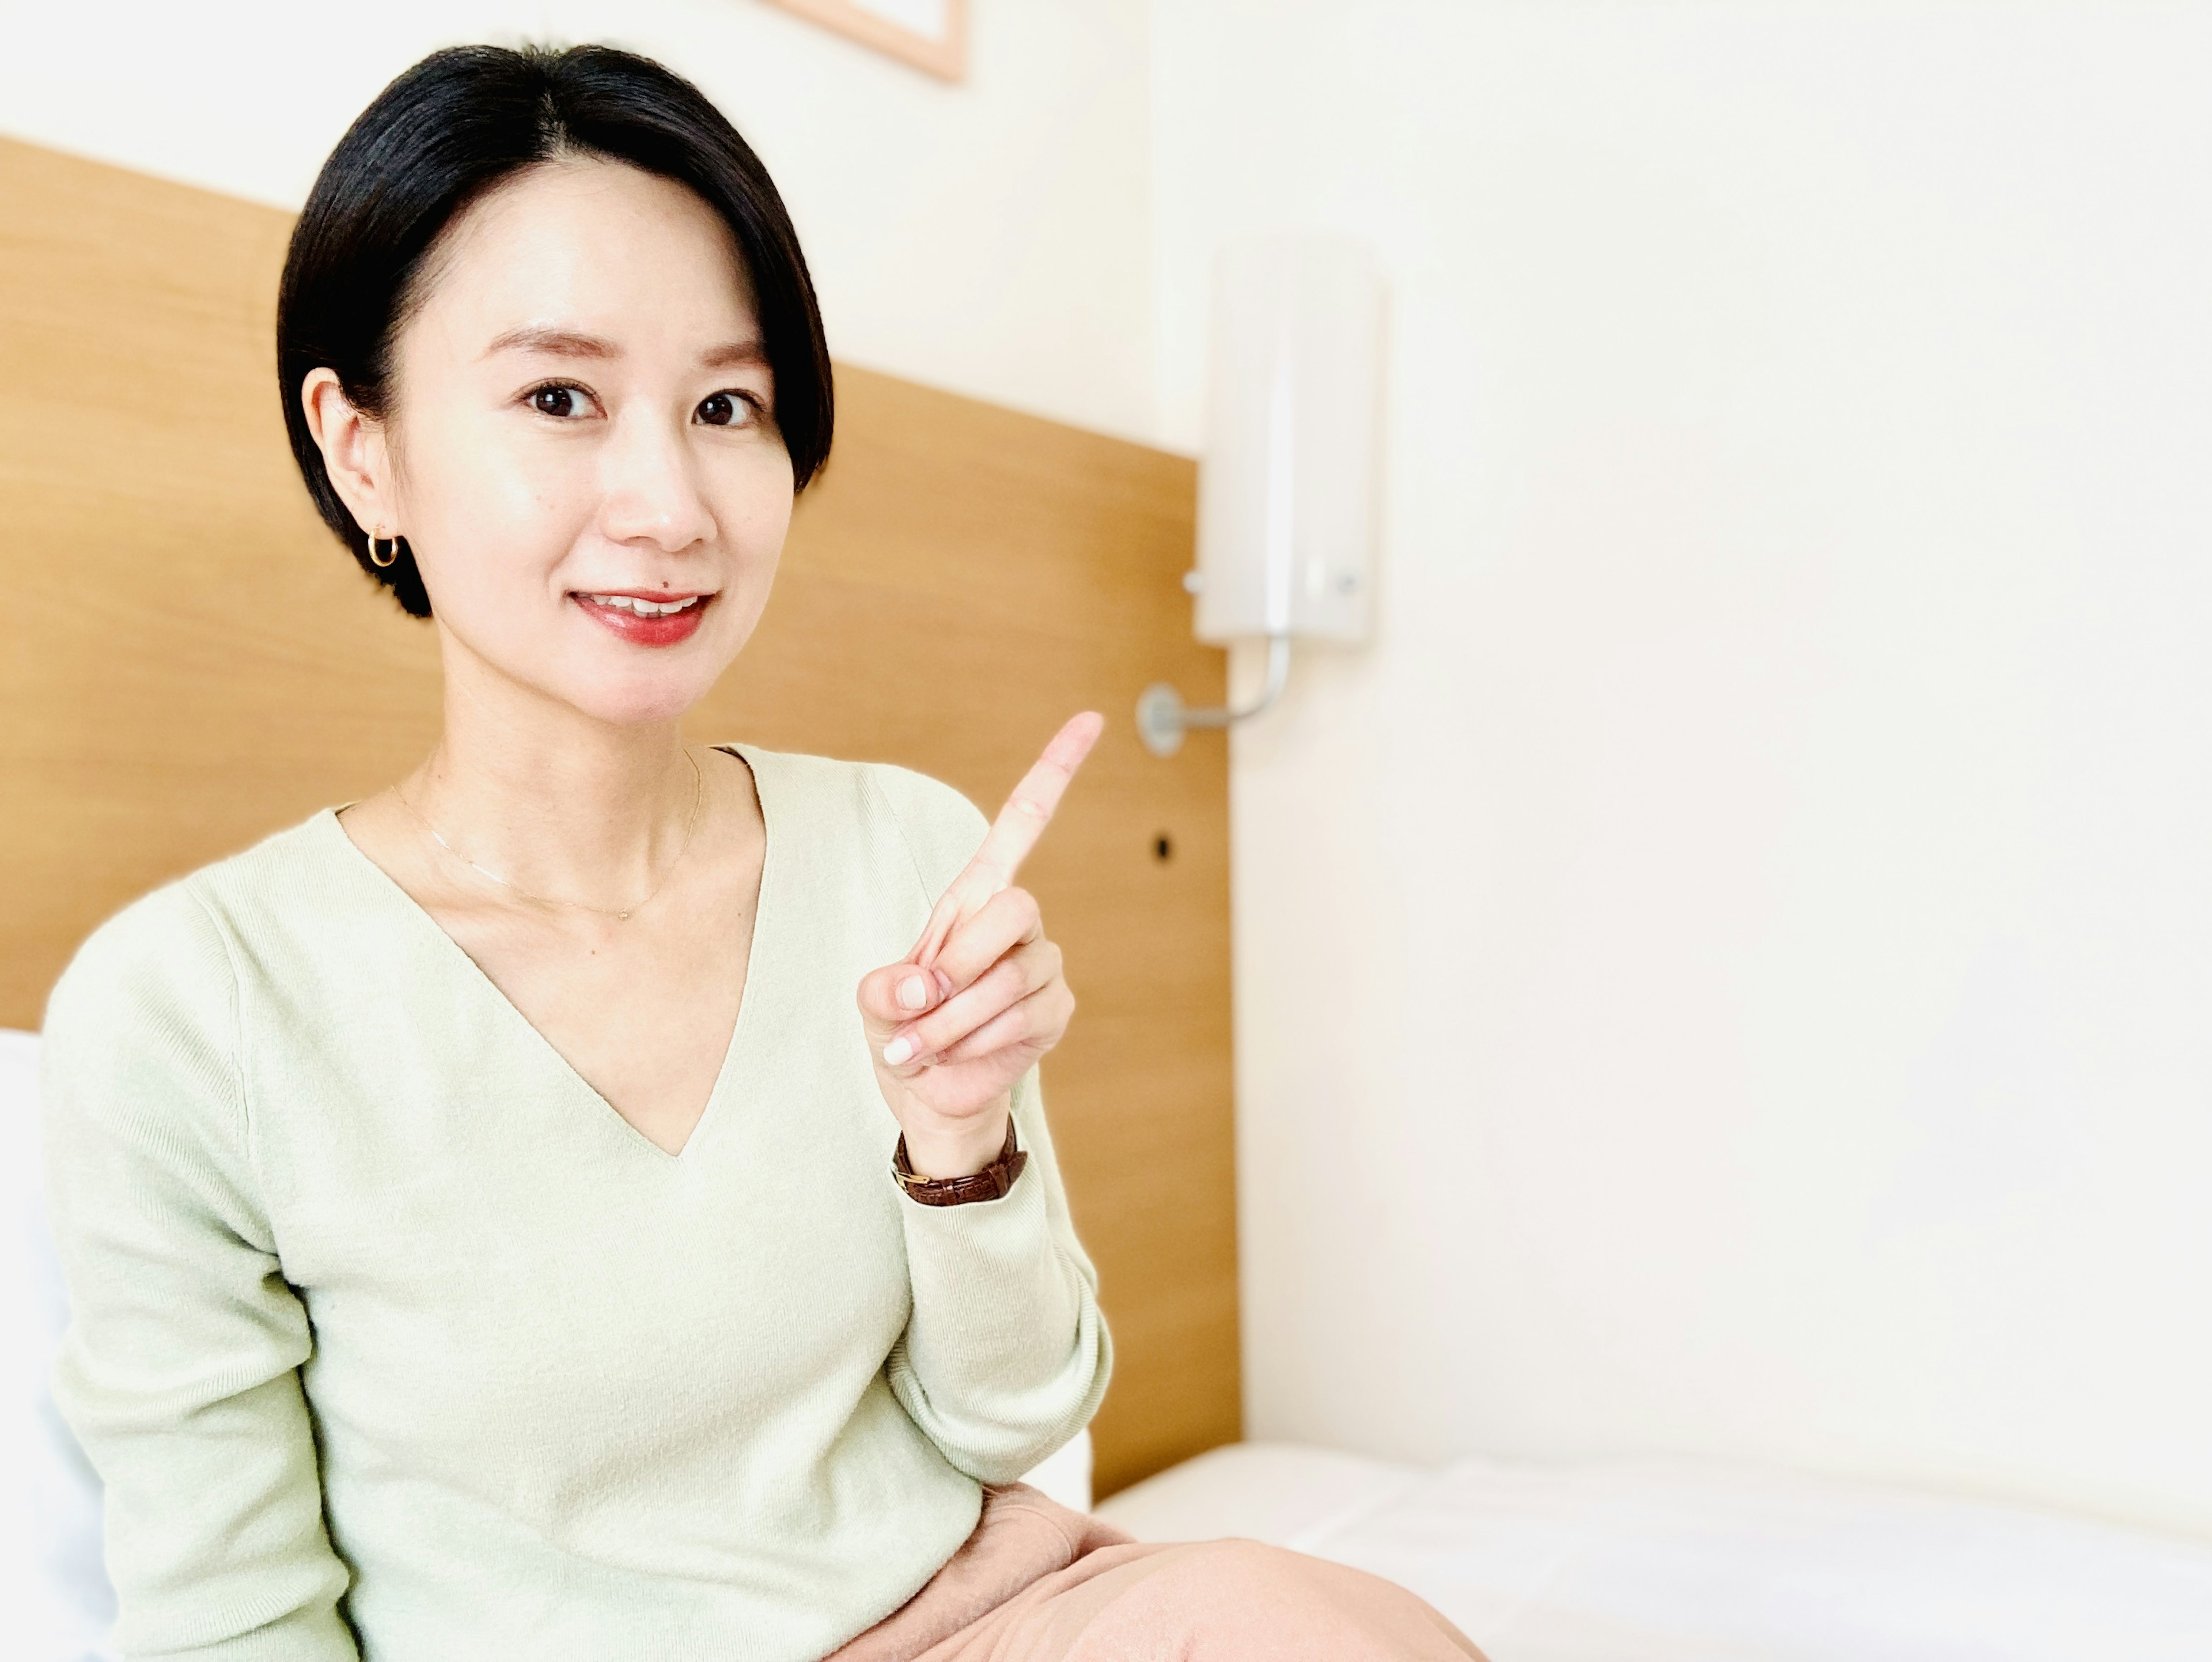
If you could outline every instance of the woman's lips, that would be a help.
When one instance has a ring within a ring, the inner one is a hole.
[[[713,594],[689,595],[628,592],[589,594],[575,593],[569,596],[588,617],[626,642],[646,647],[668,647],[683,642],[696,631],[705,612],[717,596]]]

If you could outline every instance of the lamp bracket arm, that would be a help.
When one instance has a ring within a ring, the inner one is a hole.
[[[1138,701],[1136,715],[1140,737],[1153,755],[1170,757],[1180,750],[1186,732],[1192,728],[1224,728],[1265,712],[1279,700],[1285,688],[1290,666],[1291,638],[1287,633],[1267,636],[1268,651],[1266,674],[1261,689],[1251,702],[1241,707],[1233,704],[1211,708],[1188,709],[1173,685],[1158,682],[1146,688]]]

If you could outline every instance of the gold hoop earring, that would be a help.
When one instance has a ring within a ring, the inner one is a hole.
[[[387,539],[384,537],[380,524],[367,539],[368,557],[372,564],[380,569],[387,569],[396,563],[398,554],[400,539],[396,536]],[[379,542],[389,543],[389,551],[380,557],[378,548]]]

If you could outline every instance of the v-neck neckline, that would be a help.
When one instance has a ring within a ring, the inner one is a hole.
[[[682,1146],[672,1152],[656,1142],[609,1101],[426,909],[349,837],[339,819],[340,807],[325,807],[310,824],[321,823],[347,854],[393,898],[411,918],[458,961],[464,978],[474,983],[516,1025],[569,1081],[643,1150],[673,1166],[684,1160],[715,1120],[757,1005],[756,978],[763,960],[763,939],[770,917],[782,910],[770,905],[771,880],[778,868],[779,839],[761,752],[752,746],[731,743],[709,746],[737,758],[750,774],[763,825],[763,868],[756,898],[743,988],[727,1044],[705,1100]]]

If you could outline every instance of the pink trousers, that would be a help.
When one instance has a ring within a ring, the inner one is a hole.
[[[1480,1652],[1439,1614],[1410,1592],[1364,1573],[1248,1540],[1145,1545],[1024,1485],[986,1490],[981,1519],[969,1539],[906,1605],[835,1652],[826,1662],[1481,1662]]]

